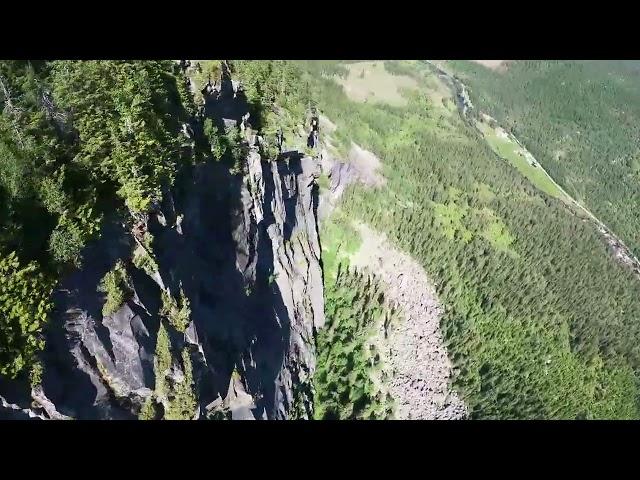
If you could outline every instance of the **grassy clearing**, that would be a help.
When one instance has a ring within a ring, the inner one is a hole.
[[[476,189],[475,193],[479,201],[480,202],[486,204],[490,203],[496,196],[489,186],[484,183],[476,183]]]
[[[463,225],[463,220],[467,212],[467,208],[458,205],[452,202],[446,204],[434,203],[433,207],[434,209],[436,221],[440,228],[443,235],[453,241],[457,234],[459,234],[464,241],[467,242],[472,238],[473,234]]]
[[[348,74],[346,78],[335,76],[336,81],[341,84],[348,97],[357,102],[364,102],[385,103],[396,106],[407,106],[407,100],[402,93],[402,89],[418,89],[418,84],[416,80],[408,76],[391,74],[385,68],[384,61],[370,61],[347,64]]]
[[[550,196],[571,204],[571,200],[551,179],[540,166],[535,163],[536,166],[528,161],[519,145],[509,137],[500,135],[496,129],[483,122],[477,122],[476,125],[483,135],[488,144],[497,155],[506,160],[514,167],[537,188]]]
[[[490,209],[486,207],[476,213],[482,217],[482,223],[484,227],[480,234],[484,238],[489,241],[489,242],[496,250],[511,254],[513,256],[518,257],[517,253],[510,247],[516,239],[511,233],[508,228],[496,214]]]
[[[472,60],[472,62],[474,62],[492,70],[498,71],[502,71],[506,70],[505,65],[506,60]]]
[[[352,225],[350,221],[340,208],[336,208],[330,217],[325,220],[321,227],[320,236],[322,240],[322,258],[325,275],[327,279],[331,279],[335,278],[340,262],[347,259],[358,251],[361,243],[361,239],[359,233]]]

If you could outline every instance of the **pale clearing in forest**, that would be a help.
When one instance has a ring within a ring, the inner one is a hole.
[[[426,84],[427,82],[426,90],[427,94],[434,106],[438,108],[438,110],[448,115],[450,115],[456,111],[455,103],[454,103],[451,92],[444,82],[434,74],[431,74],[426,77]]]
[[[494,70],[499,71],[503,70],[506,65],[507,60],[471,60],[474,62],[484,66],[485,67]]]
[[[343,87],[345,92],[350,99],[359,102],[378,102],[386,103],[397,106],[406,106],[407,100],[401,95],[401,89],[405,88],[414,89],[419,89],[418,85],[416,81],[408,76],[398,75],[393,75],[385,69],[383,61],[372,61],[368,62],[359,62],[345,65],[349,72],[349,76],[345,79],[341,77],[336,77],[336,81]]]
[[[334,132],[337,128],[337,127],[330,119],[325,116],[321,114],[319,117],[320,128],[324,131],[329,132],[329,133]]]
[[[349,161],[355,167],[358,178],[361,182],[368,186],[377,187],[385,184],[385,180],[378,172],[381,167],[381,162],[375,154],[360,147],[360,146],[352,142],[352,147],[349,153]]]

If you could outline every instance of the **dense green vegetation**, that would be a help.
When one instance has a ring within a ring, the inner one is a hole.
[[[102,279],[98,287],[98,291],[106,294],[106,299],[102,311],[104,316],[110,315],[116,312],[125,302],[129,293],[130,289],[125,267],[122,261],[118,261],[114,267]]]
[[[455,366],[455,381],[469,407],[472,418],[638,418],[638,376],[640,372],[640,285],[630,272],[613,261],[594,227],[576,217],[559,201],[540,192],[508,164],[494,154],[482,137],[426,94],[415,94],[406,108],[350,102],[334,80],[316,74],[316,84],[325,114],[339,127],[333,138],[342,143],[350,138],[377,154],[383,161],[387,186],[383,189],[351,188],[342,200],[342,207],[348,216],[365,220],[418,260],[438,285],[438,292],[447,309],[441,325]],[[313,62],[300,62],[308,71],[318,73]],[[427,74],[415,64],[416,73]]]
[[[74,126],[79,136],[79,150],[73,160],[81,165],[98,181],[112,181],[116,186],[118,195],[122,197],[129,208],[135,212],[144,211],[161,199],[161,186],[171,184],[176,172],[176,163],[178,159],[180,119],[186,119],[186,114],[175,107],[181,105],[175,77],[171,73],[173,69],[170,62],[125,62],[115,61],[93,62],[80,61],[76,62],[55,62],[52,66],[51,81],[53,85],[53,95],[59,108],[72,113]]]
[[[144,403],[140,412],[138,416],[139,420],[156,420],[160,419],[161,415],[161,411],[159,406],[153,398],[149,397]]]
[[[318,366],[314,379],[315,394],[314,419],[385,419],[393,413],[393,402],[372,377],[380,377],[379,381],[385,381],[380,354],[376,350],[375,344],[371,341],[381,324],[388,321],[391,314],[385,304],[382,289],[371,279],[352,271],[348,271],[344,269],[338,271],[336,277],[329,280],[326,285],[325,296],[325,310],[327,322],[324,328],[318,332],[317,347],[318,354],[317,361]]]
[[[161,199],[163,189],[171,184],[181,162],[191,162],[191,154],[180,149],[180,128],[193,106],[176,63],[171,61],[57,61],[53,62],[1,61],[0,66],[0,248],[0,261],[5,269],[0,287],[0,296],[3,300],[0,313],[0,372],[13,377],[34,367],[37,350],[43,347],[40,332],[46,321],[51,288],[64,269],[81,263],[81,249],[99,233],[101,218],[117,209],[136,215],[147,211]],[[103,283],[109,301],[105,308],[109,313],[121,302],[113,275]]]
[[[154,371],[156,380],[155,399],[150,399],[144,404],[139,416],[142,419],[156,419],[160,417],[169,420],[189,420],[195,415],[197,404],[190,354],[187,346],[183,346],[179,353],[181,362],[180,369],[183,373],[182,379],[176,380],[172,371],[173,359],[171,342],[165,324],[161,323],[157,337],[156,349],[154,361]],[[156,399],[164,400],[165,408],[162,415],[159,411]]]
[[[616,233],[636,254],[640,254],[640,217],[636,214],[640,206],[640,85],[637,61],[517,61],[510,64],[505,72],[496,72],[471,62],[451,62],[459,77],[471,88],[471,98],[477,108],[490,114],[505,128],[512,132],[566,191],[581,202]]]
[[[52,285],[39,271],[34,261],[25,266],[21,266],[14,251],[7,255],[0,258],[0,374],[14,378],[25,366],[29,367],[34,364],[36,355],[43,345],[43,341],[40,336],[40,331],[46,320],[51,307],[48,297],[51,291]]]
[[[359,249],[359,234],[338,209],[322,225],[321,235],[323,242],[323,264],[325,287],[325,306],[326,324],[317,334],[317,371],[313,378],[314,388],[314,419],[378,419],[387,418],[393,414],[393,401],[387,396],[384,384],[386,380],[383,361],[375,344],[378,331],[390,322],[394,313],[391,307],[386,304],[381,286],[373,279],[349,268],[349,257]]]

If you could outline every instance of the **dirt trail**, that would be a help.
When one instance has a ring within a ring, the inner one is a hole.
[[[383,235],[377,233],[364,224],[355,225],[362,237],[362,245],[351,261],[351,265],[372,273],[384,284],[386,297],[400,309],[400,316],[391,326],[386,339],[383,325],[373,341],[382,352],[384,361],[391,367],[391,379],[387,388],[396,403],[395,419],[464,419],[467,411],[464,404],[450,386],[451,367],[439,328],[440,321],[443,311],[439,303],[434,289],[421,266],[409,256],[394,248]]]

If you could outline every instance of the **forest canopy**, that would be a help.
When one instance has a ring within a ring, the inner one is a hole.
[[[81,264],[83,247],[99,234],[101,219],[115,208],[123,208],[133,214],[144,213],[162,198],[162,189],[173,182],[179,162],[187,160],[181,157],[179,131],[187,116],[184,103],[183,79],[177,65],[171,61],[56,61],[52,62],[2,61],[0,65],[0,243],[0,264],[3,272],[0,290],[0,373],[13,377],[34,366],[36,352],[43,347],[41,334],[50,306],[49,296],[54,282],[65,268]]]

